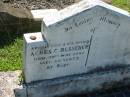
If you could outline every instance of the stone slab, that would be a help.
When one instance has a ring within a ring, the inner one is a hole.
[[[55,14],[59,12],[58,11],[57,9],[41,9],[37,10],[31,10],[31,13],[34,19],[36,20],[40,19],[42,21],[43,18],[46,17],[51,17]]]

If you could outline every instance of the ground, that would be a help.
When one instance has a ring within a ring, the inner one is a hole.
[[[20,86],[18,86],[20,78],[19,77],[21,73],[21,71],[17,71],[13,72],[9,71],[10,72],[0,72],[0,97],[14,97],[13,90],[14,89]]]

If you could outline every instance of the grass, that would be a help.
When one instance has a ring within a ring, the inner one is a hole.
[[[22,65],[22,47],[23,49],[22,45],[23,43],[22,34],[18,34],[18,33],[15,34],[13,33],[9,35],[4,33],[5,34],[1,34],[0,32],[0,71],[8,71],[17,70],[21,69]],[[123,1],[125,2],[120,2],[120,0],[113,0],[112,4],[113,2],[113,6],[114,5],[118,7],[122,8],[128,11],[130,11],[130,5],[128,5],[125,1],[125,0]]]
[[[9,71],[17,70],[21,69],[22,60],[21,56],[23,55],[21,55],[22,49],[22,45],[23,41],[22,43],[23,40],[20,38],[18,38],[13,41],[15,42],[12,42],[12,43],[8,45],[3,47],[4,48],[0,48],[0,71],[6,71],[11,70]]]
[[[115,6],[119,7],[130,12],[130,0],[112,0],[112,4]]]

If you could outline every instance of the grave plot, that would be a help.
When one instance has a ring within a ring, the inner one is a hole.
[[[83,1],[57,12],[48,14],[43,17],[43,20],[41,32],[24,34],[24,64],[23,69],[26,83],[27,87],[22,90],[25,93],[24,96],[31,97],[47,97],[61,96],[69,94],[79,94],[89,92],[96,90],[103,89],[108,85],[110,86],[114,84],[119,82],[123,84],[128,85],[130,76],[130,46],[129,44],[130,40],[129,35],[130,37],[130,18],[129,13],[125,11],[112,6],[107,4],[100,1],[93,0]],[[21,95],[20,97],[24,97],[22,95],[20,91],[16,89],[16,95]]]

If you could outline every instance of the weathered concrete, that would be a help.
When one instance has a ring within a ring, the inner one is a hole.
[[[12,32],[10,33],[15,32],[13,33],[17,32],[21,33],[20,32],[26,33],[24,32],[30,32],[41,31],[41,23],[43,18],[45,14],[52,13],[57,11],[56,9],[40,10],[32,10],[32,11],[22,8],[18,9],[20,8],[14,8],[9,4],[4,4],[4,3],[0,1],[0,33],[1,33],[5,32],[3,33],[9,32],[7,33]]]
[[[22,87],[17,84],[21,83],[19,81],[19,76],[21,75],[21,71],[9,71],[7,72],[0,72],[0,97],[14,97],[14,94],[13,89],[18,88]]]
[[[0,33],[5,32],[10,32],[14,31],[15,32],[19,30],[20,28],[24,31],[29,31],[31,26],[33,26],[30,24],[34,22],[33,17],[30,11],[25,9],[12,8],[10,4],[5,4],[1,2],[0,3]]]
[[[130,84],[130,78],[129,80],[130,73],[127,73],[127,69],[129,68],[124,69],[124,72],[122,72],[117,69],[118,70],[113,69],[113,71],[109,71],[101,72],[100,71],[94,74],[91,73],[89,74],[76,75],[74,76],[66,77],[55,79],[48,80],[35,82],[30,84],[26,84],[26,85],[27,86],[22,89],[15,89],[15,97],[61,97],[67,95],[74,95],[87,94],[87,93],[101,90],[105,91],[106,90],[114,88],[124,86],[128,86],[126,85]],[[117,73],[116,75],[114,72],[115,70]],[[114,77],[117,76],[118,78]],[[122,69],[121,67],[120,69]]]

